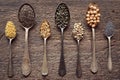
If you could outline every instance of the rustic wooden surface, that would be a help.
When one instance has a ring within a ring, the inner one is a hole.
[[[41,69],[43,57],[43,39],[40,37],[39,32],[39,26],[41,22],[45,18],[49,20],[51,26],[52,34],[47,43],[48,64],[49,68],[49,75],[45,78],[48,80],[120,80],[120,28],[120,0],[0,0],[0,36],[4,31],[4,29],[7,21],[10,20],[14,21],[15,24],[17,29],[17,37],[14,41],[12,45],[13,59],[14,73],[14,77],[10,79],[13,80],[43,80],[43,78],[41,75]],[[29,48],[31,59],[32,69],[32,73],[26,78],[23,77],[21,73],[21,66],[22,58],[24,51],[24,35],[25,31],[20,27],[20,24],[17,17],[18,10],[21,5],[26,2],[29,3],[34,7],[36,14],[36,20],[37,24],[34,28],[30,30],[29,37]],[[65,59],[67,71],[67,73],[62,79],[58,74],[58,70],[60,55],[60,47],[61,49],[60,42],[60,34],[59,30],[55,27],[54,16],[57,5],[62,2],[63,2],[67,4],[70,10],[71,18],[70,26],[66,30],[64,35],[65,35],[64,45],[65,53]],[[99,69],[97,74],[93,74],[90,72],[91,54],[91,29],[86,25],[85,16],[87,10],[88,4],[91,2],[95,2],[99,5],[101,12],[101,21],[99,25],[96,29],[96,53],[98,64]],[[84,38],[81,42],[80,45],[82,73],[82,77],[80,79],[76,78],[75,74],[76,66],[76,62],[77,48],[76,43],[71,36],[71,32],[73,28],[73,24],[76,22],[82,22],[85,28],[85,33]],[[106,24],[109,20],[113,22],[115,26],[115,33],[113,38],[112,39],[112,51],[113,67],[113,71],[109,74],[107,67],[107,59],[108,49],[107,40],[104,36],[104,31]],[[8,40],[7,40],[4,35],[2,39],[0,42],[0,80],[10,80],[7,76],[8,57],[9,53],[8,52]]]

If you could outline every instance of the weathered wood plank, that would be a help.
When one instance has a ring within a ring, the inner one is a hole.
[[[120,80],[120,34],[119,36],[120,30],[120,20],[120,8],[119,10],[120,4],[120,0],[0,0],[0,36],[4,31],[5,25],[8,20],[13,20],[17,28],[17,37],[14,41],[12,45],[13,59],[14,71],[15,77],[14,75],[13,80],[41,80],[43,79],[41,75],[41,69],[43,57],[43,41],[39,34],[39,26],[41,22],[44,18],[48,19],[51,26],[52,34],[48,41],[47,47],[48,55],[49,74],[46,78],[48,79],[46,80],[78,80],[75,75],[76,65],[76,60],[77,48],[76,43],[70,35],[73,28],[73,24],[76,22],[80,22],[81,21],[84,25],[85,29],[85,33],[84,38],[81,42],[80,45],[82,73],[83,73],[81,80]],[[22,58],[24,50],[24,32],[25,32],[20,26],[20,24],[17,17],[19,7],[26,2],[27,2],[31,4],[34,8],[36,13],[36,17],[37,25],[32,29],[31,30],[29,34],[29,47],[31,58],[32,68],[32,72],[30,76],[26,78],[23,77],[21,73],[21,66]],[[65,46],[65,58],[67,70],[67,74],[62,79],[58,74],[58,70],[60,55],[60,34],[59,30],[55,27],[54,16],[57,5],[62,2],[63,2],[67,4],[70,10],[71,16],[71,22],[69,27],[65,32],[65,42],[64,40]],[[85,19],[85,15],[87,10],[88,4],[91,2],[95,2],[100,6],[101,14],[101,21],[99,25],[96,29],[96,52],[99,69],[97,74],[93,75],[90,71],[91,53],[91,31],[89,27],[87,27]],[[112,39],[112,51],[113,65],[113,69],[112,73],[109,73],[107,67],[107,51],[108,47],[107,44],[107,40],[104,36],[103,34],[106,24],[110,19],[114,24],[115,26],[115,33],[113,38]],[[8,53],[8,44],[7,40],[4,36],[1,42],[0,40],[0,80],[10,80],[7,76]]]

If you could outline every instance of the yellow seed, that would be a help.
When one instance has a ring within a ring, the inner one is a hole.
[[[91,21],[87,21],[88,25],[90,22]]]
[[[93,24],[92,23],[92,27],[95,27],[97,25]]]
[[[89,14],[90,14],[90,11],[86,12]]]
[[[98,8],[96,6],[92,6],[94,7],[92,8],[96,10]]]
[[[100,16],[100,13],[98,13],[97,16]]]
[[[86,18],[86,20],[90,20],[90,18]]]
[[[97,21],[95,20],[92,22],[97,23]]]
[[[98,12],[96,10],[92,12],[95,14]]]
[[[98,17],[97,13],[96,15],[95,13],[95,17]]]
[[[89,17],[91,15],[88,14],[85,16]]]
[[[91,17],[94,17],[94,14],[92,14]]]
[[[5,28],[5,33],[6,37],[11,38],[9,39],[14,38],[16,37],[16,29],[14,23],[12,21],[8,21]]]
[[[93,10],[90,10],[90,13],[93,14]]]
[[[94,19],[92,18],[94,17],[90,16],[90,20]]]
[[[97,17],[98,20],[100,20],[100,17]]]
[[[93,8],[95,6],[91,5],[90,8]]]
[[[96,10],[98,13],[99,9],[99,8],[97,8]]]
[[[100,22],[100,20],[97,20],[97,22]]]

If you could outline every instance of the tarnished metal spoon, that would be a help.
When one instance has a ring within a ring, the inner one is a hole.
[[[90,3],[88,9],[86,16],[86,20],[88,25],[92,28],[92,56],[91,69],[90,67],[91,71],[91,72],[96,73],[97,73],[98,69],[97,60],[96,60],[95,47],[96,49],[95,42],[95,29],[100,21],[100,13],[98,5],[94,3]]]
[[[55,23],[58,28],[60,28],[61,32],[61,55],[60,60],[59,71],[59,75],[63,77],[66,73],[66,68],[64,58],[64,51],[63,47],[64,45],[63,44],[64,36],[63,32],[64,34],[64,29],[69,26],[70,19],[70,15],[69,10],[66,4],[64,3],[60,3],[62,4],[59,4],[56,10],[55,15]]]
[[[47,56],[46,43],[47,39],[49,38],[51,33],[50,30],[50,26],[48,21],[46,20],[44,20],[41,25],[40,28],[40,34],[41,36],[44,40],[44,54],[43,59],[42,70],[42,74],[43,76],[47,76],[48,74],[48,69],[47,60]]]
[[[12,21],[8,21],[6,25],[5,31],[5,35],[9,40],[9,57],[8,70],[8,77],[11,77],[9,78],[13,77],[14,74],[13,67],[12,55],[11,44],[13,40],[16,36],[16,29],[14,23]]]
[[[105,33],[106,38],[107,36],[109,48],[108,61],[108,69],[110,73],[112,70],[112,62],[111,49],[111,38],[113,35],[114,31],[114,27],[113,23],[109,21],[106,26]]]
[[[19,10],[18,14],[18,18],[21,24],[22,24],[22,28],[26,29],[25,30],[25,49],[23,58],[22,67],[22,73],[24,76],[28,76],[30,74],[31,70],[31,66],[29,53],[28,46],[28,33],[31,27],[32,28],[35,24],[35,13],[33,8],[30,4],[26,3],[22,5]]]
[[[77,58],[77,66],[76,71],[76,75],[79,79],[82,75],[82,72],[80,58],[80,52],[79,47],[81,39],[82,40],[84,32],[84,30],[81,23],[75,23],[74,26],[74,30],[73,28],[72,34],[75,39],[77,42],[78,51]]]

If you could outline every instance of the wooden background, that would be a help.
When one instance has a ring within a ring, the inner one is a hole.
[[[45,78],[48,80],[120,80],[120,0],[0,0],[0,34],[1,36],[4,31],[5,25],[8,20],[12,20],[15,24],[17,29],[17,36],[12,45],[13,59],[14,73],[14,77],[10,79],[13,80],[43,80],[43,78],[41,75],[41,69],[43,57],[43,40],[40,36],[39,31],[39,26],[42,20],[46,18],[49,22],[51,26],[52,33],[50,38],[48,39],[47,46],[48,61],[49,71],[49,75]],[[29,77],[25,78],[23,76],[21,73],[21,67],[22,57],[24,53],[24,35],[25,31],[20,27],[20,24],[17,17],[19,7],[24,3],[26,3],[26,2],[31,4],[34,8],[36,13],[36,20],[37,24],[35,27],[30,30],[29,37],[29,48],[31,59],[32,68],[32,72]],[[54,15],[58,4],[60,3],[63,2],[67,4],[70,10],[71,20],[70,25],[66,30],[64,35],[65,37],[64,43],[66,68],[67,68],[67,73],[62,79],[58,74],[58,70],[60,55],[60,47],[61,49],[60,42],[61,44],[60,38],[60,34],[59,30],[55,27]],[[96,29],[96,53],[98,64],[99,69],[97,74],[93,74],[90,72],[91,54],[91,29],[86,25],[85,16],[87,10],[88,4],[91,2],[95,2],[99,5],[101,14],[101,21],[99,25]],[[76,78],[75,74],[76,66],[76,62],[77,48],[76,43],[71,36],[71,32],[73,28],[73,26],[75,22],[82,22],[85,28],[85,32],[84,39],[81,41],[80,46],[80,51],[82,71],[82,76],[80,79]],[[8,49],[8,40],[3,36],[1,41],[0,42],[0,80],[10,80],[7,76],[8,56],[9,56]],[[104,35],[104,31],[106,24],[108,21],[112,21],[115,26],[115,31],[114,35],[112,39],[112,51],[113,67],[113,71],[109,74],[107,67],[107,61],[108,47],[107,40]]]

